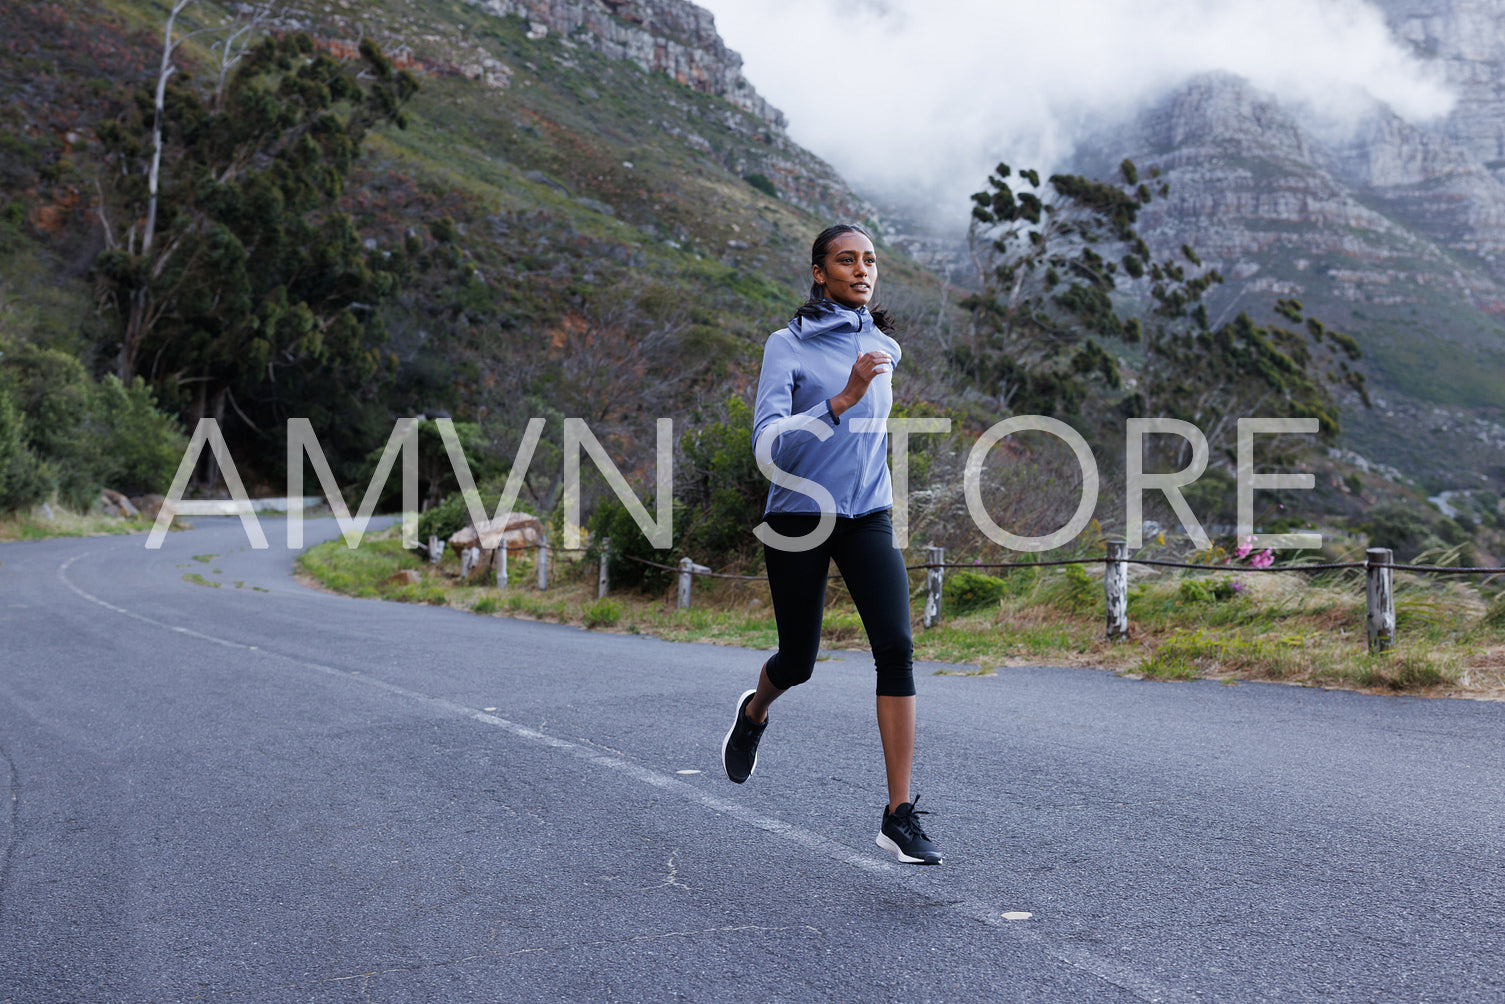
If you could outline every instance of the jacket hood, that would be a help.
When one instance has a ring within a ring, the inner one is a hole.
[[[845,307],[830,300],[822,300],[821,312],[814,317],[796,315],[789,323],[788,328],[795,337],[806,340],[827,334],[848,331],[859,332],[873,327],[872,316],[865,306],[854,309]]]

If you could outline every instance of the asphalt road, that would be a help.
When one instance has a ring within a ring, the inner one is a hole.
[[[1497,1001],[1505,1000],[1505,704],[1376,697],[1271,685],[1130,681],[1097,670],[1008,669],[991,678],[936,676],[921,666],[917,787],[945,866],[900,866],[873,844],[885,792],[873,713],[871,661],[858,653],[818,664],[816,679],[777,704],[756,775],[740,788],[720,774],[719,747],[735,696],[754,680],[760,653],[325,595],[298,587],[274,523],[271,551],[251,551],[237,521],[207,521],[150,552],[140,537],[0,544],[0,1001]],[[309,525],[311,541],[334,533],[329,523]]]

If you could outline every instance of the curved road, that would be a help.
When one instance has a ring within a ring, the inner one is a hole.
[[[820,663],[815,680],[777,705],[757,774],[741,788],[724,780],[717,757],[733,700],[757,671],[758,653],[324,595],[295,585],[288,550],[250,551],[237,521],[207,520],[148,552],[141,536],[0,545],[0,1001],[1283,1001],[1498,1001],[1505,999],[1504,704],[1375,697],[1271,685],[1164,684],[1075,669],[1006,670],[989,679],[920,673],[919,791],[948,862],[938,869],[899,866],[873,845],[884,790],[872,711],[871,662],[859,654]]]

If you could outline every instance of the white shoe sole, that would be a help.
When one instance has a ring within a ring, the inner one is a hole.
[[[756,693],[756,689],[750,689],[739,696],[735,705],[734,720],[723,741],[722,748],[723,770],[726,771],[726,751],[733,734],[737,728],[738,720],[743,714],[744,702],[752,695]],[[756,756],[749,772],[749,778],[754,773],[756,764]],[[728,772],[728,779],[736,783],[741,783],[730,777]]]
[[[932,862],[925,859],[907,855],[893,840],[880,832],[875,839],[877,845],[895,854],[900,862],[925,865],[930,864],[938,865],[943,863],[942,859],[938,859]]]

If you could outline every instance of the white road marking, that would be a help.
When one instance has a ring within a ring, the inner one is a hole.
[[[1034,916],[1026,911],[1008,911],[972,898],[945,902],[944,870],[956,870],[956,866],[925,868],[878,859],[813,832],[754,811],[741,804],[623,758],[606,755],[497,716],[453,702],[342,669],[216,637],[171,624],[111,604],[77,587],[66,575],[68,568],[88,551],[65,560],[58,568],[58,577],[69,590],[89,602],[156,627],[185,634],[228,648],[250,651],[413,701],[444,713],[500,728],[507,733],[618,773],[801,846],[821,856],[898,885],[928,899],[939,901],[956,913],[995,928],[1009,927],[1018,939],[1065,964],[1135,994],[1146,1001],[1194,1002],[1202,1000],[1200,993],[1164,986],[1151,976],[1098,956],[1055,944],[1040,929],[1016,924]]]
[[[676,771],[677,774],[682,775],[694,775],[702,773],[702,771],[695,769],[689,769],[687,770],[682,770]]]

